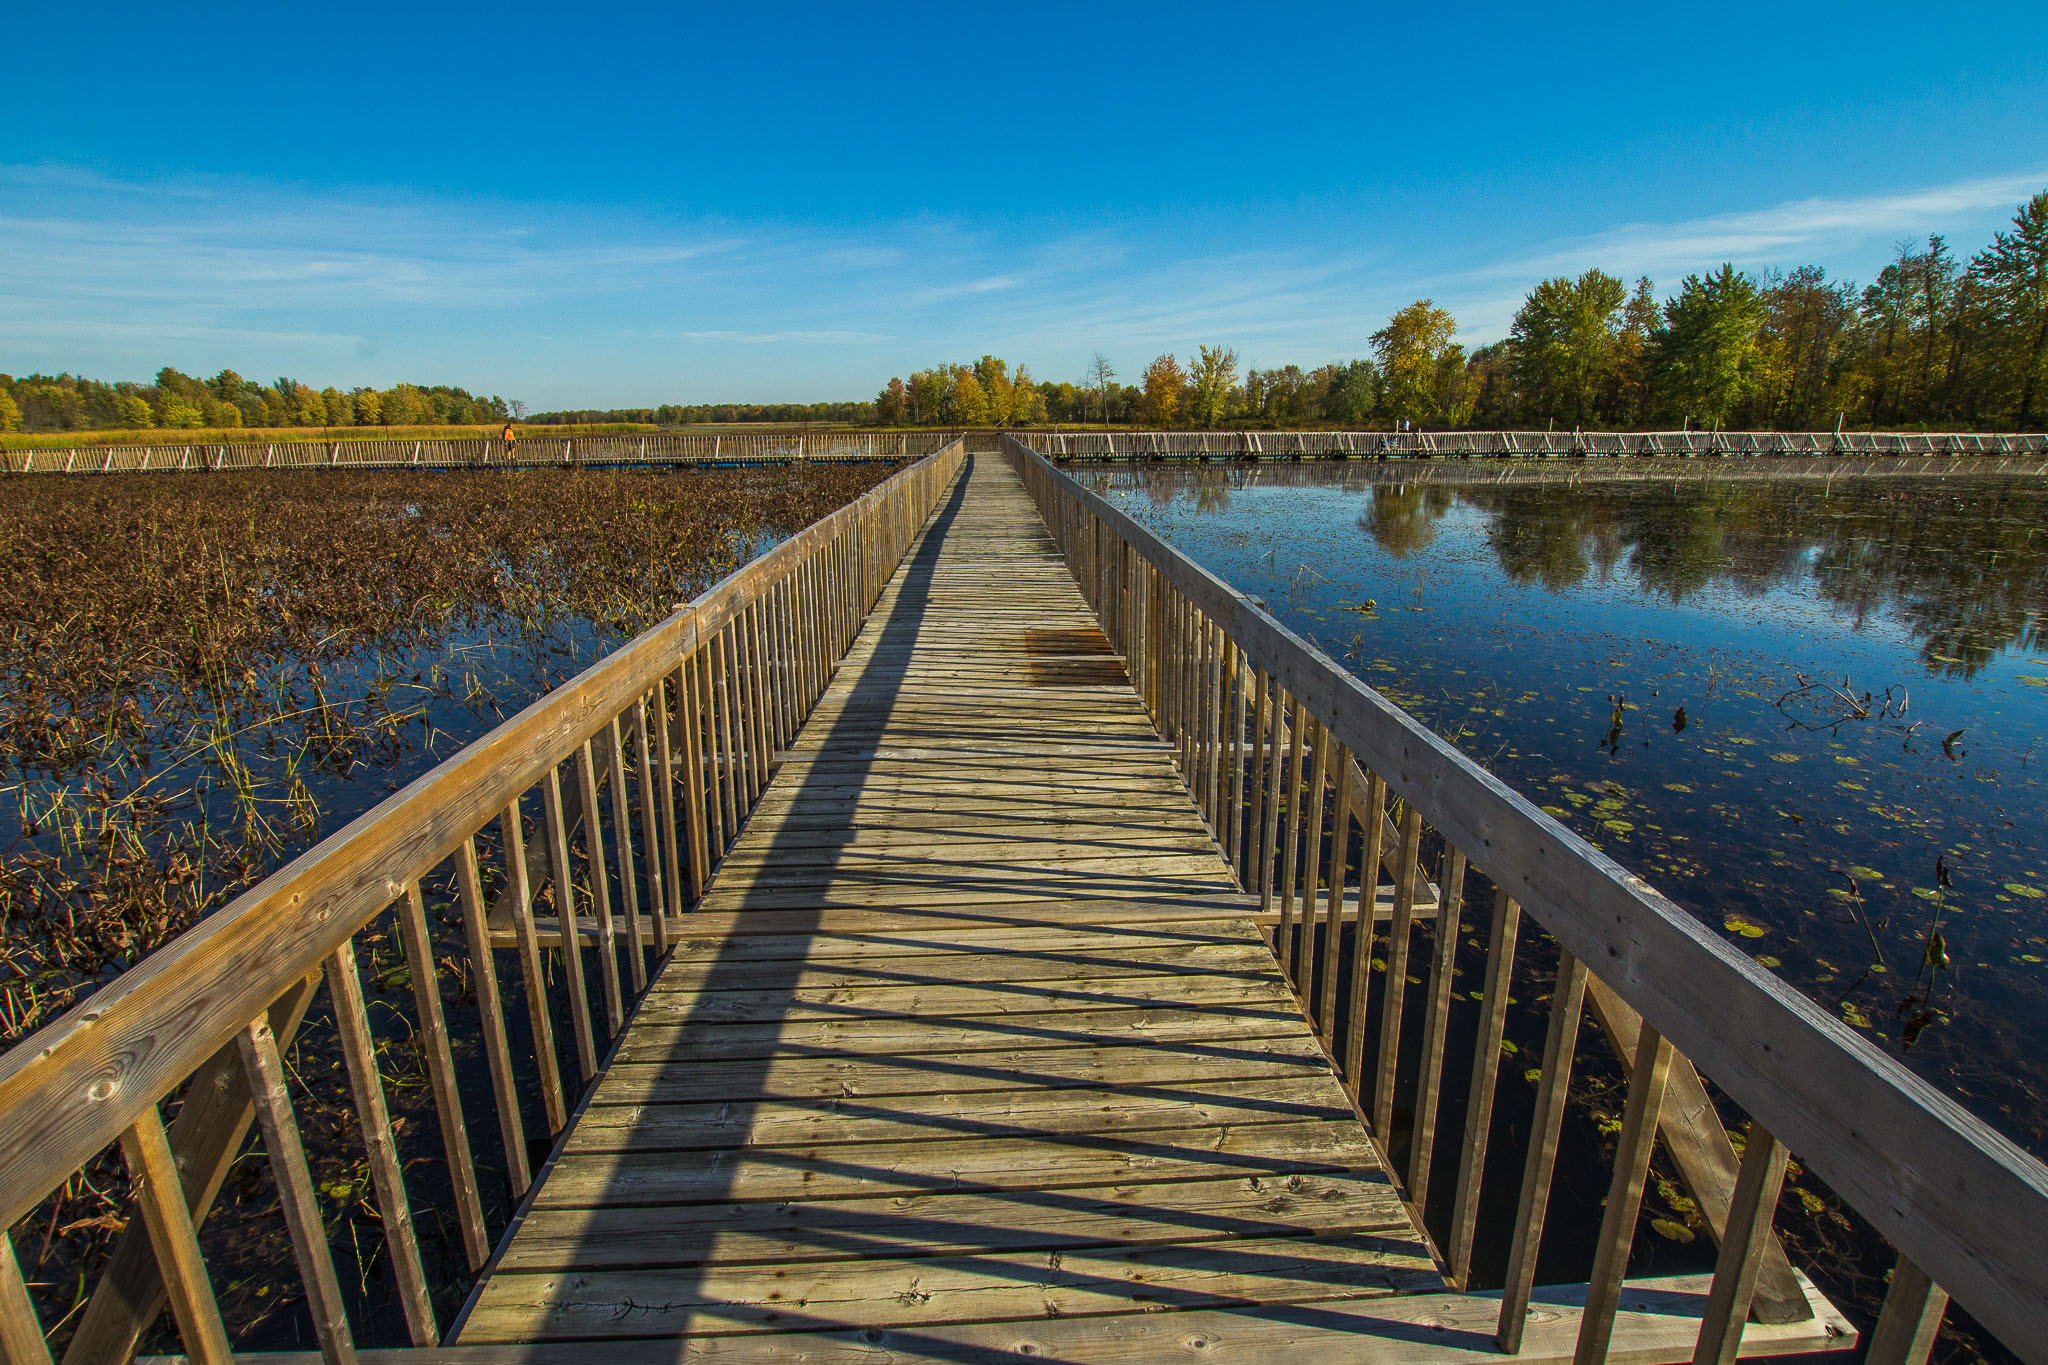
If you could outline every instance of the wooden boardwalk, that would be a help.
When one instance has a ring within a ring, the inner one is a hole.
[[[1156,1334],[1163,1310],[1322,1303],[1444,1288],[1436,1258],[1383,1173],[1375,1147],[1304,1019],[1159,738],[1013,472],[995,456],[971,461],[899,570],[689,923],[692,932],[659,976],[460,1326],[461,1344],[716,1335],[715,1358],[796,1358],[800,1334],[878,1332],[911,1354],[1010,1346],[1052,1323]]]

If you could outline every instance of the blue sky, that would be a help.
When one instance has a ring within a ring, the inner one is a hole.
[[[1469,343],[1498,338],[1531,283],[1593,264],[1670,289],[1689,270],[1817,264],[1864,282],[1902,239],[1940,230],[1967,255],[2048,180],[2048,10],[2013,5],[1415,6],[471,6],[51,7],[13,16],[0,142],[0,369],[143,378],[160,365],[328,383],[451,382],[548,407],[870,396],[888,375],[992,350],[1051,378],[1077,378],[1096,349],[1132,379],[1154,353],[1222,342],[1257,367],[1358,356],[1390,311],[1421,295],[1453,308]]]

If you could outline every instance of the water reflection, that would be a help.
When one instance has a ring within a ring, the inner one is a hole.
[[[1644,591],[1680,604],[1716,586],[1752,596],[1809,585],[1835,610],[1860,623],[1883,611],[1903,620],[1930,669],[1968,677],[2008,647],[2041,651],[2048,608],[2048,533],[2048,487],[2011,479],[1959,490],[1951,483],[1909,478],[1828,486],[1698,481],[1586,486],[1450,487],[1440,484],[1377,484],[1357,524],[1382,551],[1404,559],[1434,542],[1438,524],[1459,505],[1483,515],[1487,542],[1509,581],[1563,592],[1625,569]],[[1228,497],[1197,488],[1196,511],[1227,507]]]
[[[2048,533],[2048,465],[1985,474],[1983,462],[1919,462],[1918,472],[1843,478],[1841,461],[1739,461],[1710,467],[1560,466],[1464,461],[1081,469],[1080,476],[1243,591],[1266,598],[1283,621],[1537,802],[1664,890],[1758,961],[2032,1150],[2048,1153],[2048,1059],[2024,1021],[2048,1019]],[[1952,964],[1929,963],[1937,932]]]

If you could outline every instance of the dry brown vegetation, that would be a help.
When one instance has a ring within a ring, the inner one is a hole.
[[[11,1042],[398,784],[663,615],[750,555],[766,538],[795,529],[867,489],[887,471],[874,467],[678,473],[288,473],[17,480],[8,486],[0,527],[0,916],[7,928],[0,954],[0,1044]]]

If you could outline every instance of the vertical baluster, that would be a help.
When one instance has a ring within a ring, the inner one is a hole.
[[[1925,1365],[1937,1337],[1950,1296],[1904,1255],[1899,1256],[1878,1320],[1870,1335],[1865,1365]]]
[[[752,702],[750,686],[751,659],[741,614],[728,623],[730,680],[734,726],[734,733],[741,783],[737,790],[737,799],[742,820],[751,811],[758,798],[761,783],[758,771],[757,715]]]
[[[470,1269],[480,1269],[489,1255],[490,1244],[484,1223],[448,1032],[441,1000],[438,969],[421,894],[416,882],[409,885],[399,908],[399,922],[418,1022],[418,1040],[434,1096],[459,1224]]]
[[[1642,1027],[1608,1194],[1574,1355],[1575,1365],[1597,1365],[1607,1354],[1641,1205],[1642,1194],[1656,1140],[1660,1113],[1675,1050],[1646,1019]]]
[[[1499,1349],[1508,1355],[1520,1351],[1564,1113],[1584,998],[1586,969],[1566,948],[1559,947],[1560,960],[1555,984],[1540,1085],[1531,1130],[1496,1338]]]
[[[1304,844],[1299,868],[1303,879],[1299,888],[1302,944],[1305,960],[1301,978],[1301,993],[1310,1017],[1325,1040],[1329,1037],[1317,1010],[1317,971],[1334,976],[1333,965],[1323,950],[1327,939],[1325,927],[1318,922],[1319,887],[1323,851],[1322,828],[1331,741],[1326,725],[1310,714],[1307,742],[1313,744],[1313,764],[1302,834]]]
[[[1377,1077],[1373,1113],[1374,1123],[1384,1141],[1390,1139],[1399,1060],[1408,960],[1412,937],[1415,875],[1419,866],[1420,815],[1411,801],[1404,806],[1387,953],[1386,986],[1382,998]]]
[[[532,912],[531,893],[517,799],[500,814],[505,868],[510,883],[514,924],[525,996],[545,1114],[551,1137],[560,1133],[567,1123],[544,973]]]
[[[660,836],[653,773],[653,759],[646,716],[646,698],[635,698],[632,711],[639,798],[643,861],[645,869],[648,912],[652,919],[653,943],[657,961],[665,957],[668,950],[670,929],[663,878],[663,852]]]
[[[639,889],[632,842],[631,815],[624,768],[625,740],[619,717],[614,717],[609,724],[611,745],[612,831],[617,857],[622,912],[627,927],[629,980],[631,989],[636,997],[645,989],[647,978],[643,931],[640,919]]]
[[[232,1354],[193,1225],[175,1160],[156,1105],[146,1106],[133,1125],[121,1134],[120,1144],[130,1175],[131,1191],[143,1214],[166,1294],[189,1361],[228,1362]],[[6,1290],[0,1297],[0,1321],[22,1314],[26,1321],[0,1334],[7,1362],[51,1359],[13,1259],[11,1239],[0,1229],[0,1252],[6,1256],[0,1279]]]
[[[1423,1028],[1424,1032],[1410,1152],[1408,1199],[1420,1217],[1426,1209],[1445,1047],[1467,860],[1463,852],[1447,843],[1442,871],[1440,908],[1433,929],[1434,948]]]
[[[1738,1356],[1743,1329],[1771,1239],[1771,1229],[1787,1166],[1788,1149],[1760,1125],[1751,1122],[1705,1311],[1693,1356],[1694,1365],[1732,1365]]]
[[[746,681],[749,708],[753,718],[752,731],[754,743],[754,777],[753,798],[756,803],[769,778],[774,745],[770,733],[772,719],[766,693],[766,668],[761,627],[762,602],[758,599],[745,610],[742,619],[745,628],[747,668]]]
[[[1322,954],[1325,969],[1319,997],[1319,1031],[1335,1051],[1337,1043],[1337,1005],[1349,844],[1352,760],[1348,749],[1334,741],[1325,730],[1323,749],[1327,754],[1334,747],[1336,793],[1332,809],[1325,881],[1326,913]]]
[[[685,837],[688,884],[692,906],[701,901],[707,876],[708,859],[704,793],[704,773],[701,714],[696,686],[697,657],[694,651],[682,658],[670,679],[681,723]]]
[[[400,1303],[413,1345],[424,1348],[439,1343],[439,1333],[420,1255],[374,1047],[353,941],[346,939],[326,961],[325,969],[358,1122],[381,1216],[384,1244],[397,1284]],[[170,1201],[182,1209],[182,1198]]]
[[[657,828],[663,855],[667,917],[679,919],[682,913],[682,860],[675,803],[676,769],[670,726],[666,719],[669,702],[670,677],[657,678],[651,693],[655,714],[652,738],[655,746],[653,769],[657,775],[658,813]],[[661,941],[665,945],[668,925],[664,922]]]
[[[1244,801],[1246,747],[1245,742],[1246,704],[1243,655],[1233,639],[1226,648],[1229,783],[1226,798],[1228,811],[1226,848],[1228,860],[1242,888]]]
[[[505,1147],[508,1178],[514,1200],[522,1198],[531,1182],[523,1124],[511,1064],[502,1003],[489,937],[486,903],[483,898],[474,837],[469,838],[458,852],[456,863],[472,972],[486,1058],[491,1079],[502,1141]]]
[[[1364,805],[1357,814],[1364,839],[1360,854],[1359,925],[1353,952],[1352,989],[1349,1002],[1349,1026],[1344,1055],[1345,1076],[1355,1100],[1363,1107],[1365,1096],[1366,1057],[1364,1044],[1372,971],[1372,949],[1377,936],[1377,892],[1385,821],[1386,787],[1378,772],[1366,771]],[[1384,1145],[1390,1135],[1380,1130],[1376,1135]]]
[[[356,1356],[313,1184],[299,1136],[274,1035],[267,1020],[260,1017],[237,1037],[258,1121],[307,1297],[307,1307],[325,1360],[333,1365],[353,1365]]]
[[[1281,860],[1279,922],[1275,940],[1282,945],[1280,960],[1283,969],[1299,990],[1301,981],[1295,968],[1296,946],[1293,925],[1293,905],[1301,831],[1301,809],[1304,782],[1303,763],[1306,711],[1301,701],[1295,698],[1292,707],[1286,775],[1287,793],[1283,848]]]
[[[1265,768],[1269,751],[1266,732],[1270,685],[1268,677],[1262,668],[1252,672],[1252,718],[1247,775],[1249,802],[1245,840],[1239,871],[1239,883],[1247,893],[1258,894],[1267,882],[1266,873],[1261,861],[1262,836],[1265,820]]]
[[[743,810],[738,788],[738,760],[734,740],[733,700],[728,674],[725,630],[721,628],[712,635],[710,643],[712,699],[716,720],[713,736],[716,758],[714,769],[723,815],[723,844],[727,847],[737,838]]]
[[[576,756],[578,789],[584,814],[583,827],[586,846],[586,866],[597,927],[598,957],[601,990],[605,1004],[608,1035],[616,1037],[622,1026],[623,1009],[618,972],[617,947],[598,802],[597,767],[590,739],[581,743]]]
[[[8,1229],[0,1228],[0,1358],[12,1365],[49,1365],[52,1359],[25,1283]],[[200,1360],[193,1338],[187,1335],[186,1351]],[[224,1353],[211,1359],[227,1360]]]
[[[720,770],[720,751],[711,639],[700,639],[690,658],[692,684],[701,730],[698,742],[701,767],[697,785],[704,790],[706,828],[706,877],[716,866],[730,842]]]
[[[1269,678],[1270,708],[1264,802],[1264,822],[1260,835],[1261,841],[1258,878],[1262,914],[1273,914],[1276,902],[1275,860],[1278,850],[1280,799],[1284,756],[1282,748],[1287,695],[1276,678]],[[1286,941],[1276,927],[1274,943],[1276,952],[1283,954],[1291,952],[1291,948],[1282,946]],[[1284,971],[1289,958],[1283,955],[1280,960]]]
[[[1495,1093],[1520,913],[1519,903],[1502,891],[1497,891],[1487,951],[1487,970],[1482,999],[1482,1016],[1475,1045],[1464,1126],[1464,1142],[1446,1252],[1452,1286],[1463,1290],[1467,1285]]]
[[[583,966],[582,943],[569,848],[567,823],[564,816],[559,765],[551,765],[543,782],[544,821],[557,911],[561,930],[561,958],[564,981],[569,997],[572,1032],[582,1082],[594,1079],[597,1070],[596,1051]]]
[[[1206,616],[1202,616],[1202,693],[1198,699],[1202,708],[1202,808],[1208,815],[1208,830],[1216,843],[1223,843],[1223,799],[1221,795],[1223,776],[1223,752],[1219,743],[1223,737],[1223,632]]]

